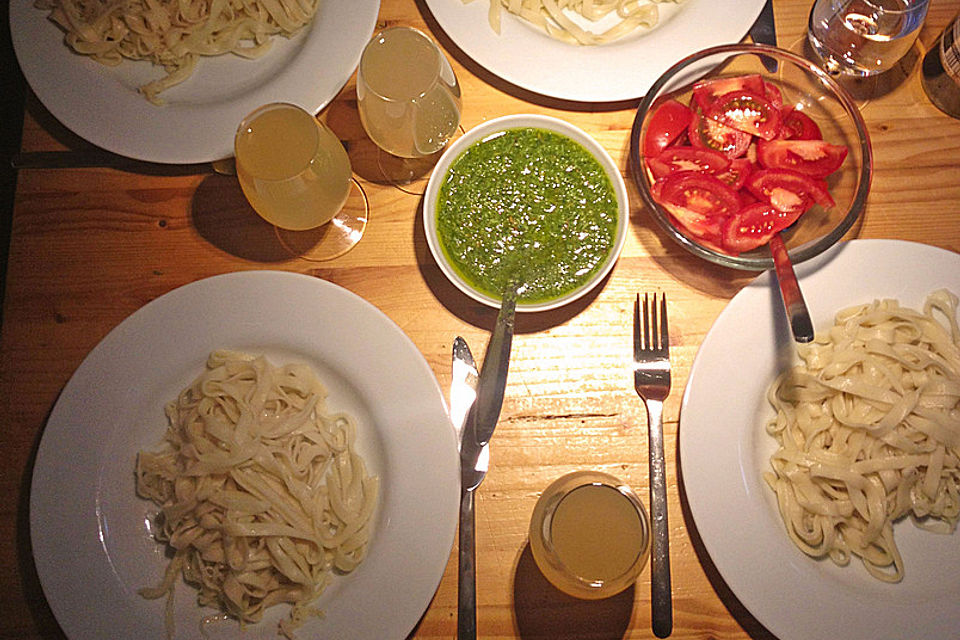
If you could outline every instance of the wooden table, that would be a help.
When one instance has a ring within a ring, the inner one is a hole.
[[[481,355],[496,315],[453,290],[430,257],[418,218],[420,197],[379,181],[356,110],[353,79],[324,116],[348,147],[371,206],[371,219],[360,245],[339,259],[315,264],[287,254],[246,204],[235,179],[217,175],[168,175],[107,169],[21,170],[13,213],[0,354],[0,445],[5,461],[0,474],[3,503],[0,512],[0,638],[54,638],[63,636],[44,601],[31,556],[27,509],[32,459],[47,417],[61,389],[87,353],[127,315],[167,291],[205,277],[240,270],[269,268],[309,273],[349,289],[381,309],[407,333],[429,363],[444,390],[448,389],[451,341],[462,334]],[[680,401],[694,355],[715,318],[752,275],[709,265],[687,254],[655,227],[631,184],[631,227],[622,257],[605,286],[583,302],[534,318],[520,317],[504,406],[492,447],[492,468],[477,497],[479,631],[482,638],[651,638],[649,572],[645,570],[635,588],[599,604],[569,600],[550,588],[535,568],[527,540],[528,521],[540,491],[567,471],[590,468],[612,472],[645,494],[647,483],[646,417],[629,377],[632,302],[636,291],[664,291],[670,300],[673,390],[665,409],[676,639],[771,639],[724,583],[704,550],[677,482],[676,451]],[[876,171],[858,237],[913,240],[960,252],[960,122],[943,115],[925,98],[916,64],[904,81],[862,109],[873,140]],[[551,114],[577,124],[597,139],[626,171],[628,136],[636,105],[577,110],[518,94],[467,59],[450,54],[465,95],[462,122],[467,129],[498,115],[526,112]],[[438,589],[412,638],[451,638],[456,630],[457,568],[455,548]],[[52,119],[35,98],[27,98],[23,150],[49,150],[87,147]],[[802,40],[810,0],[776,0],[775,7],[781,43],[788,47]],[[427,27],[425,6],[412,0],[383,0],[379,23]],[[960,8],[960,0],[933,0],[913,63]]]

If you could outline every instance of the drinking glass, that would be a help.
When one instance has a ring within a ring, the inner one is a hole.
[[[808,40],[825,70],[832,74],[857,78],[873,76],[893,68],[911,48],[916,40],[927,13],[928,0],[816,0],[810,14],[808,28]]]
[[[287,245],[281,230],[299,232],[321,228],[324,232],[313,239],[312,259],[328,259],[343,254],[359,241],[366,223],[366,210],[359,216],[344,207],[351,194],[353,178],[350,161],[343,146],[335,134],[317,118],[298,106],[286,103],[271,103],[256,109],[241,122],[236,133],[234,145],[238,180],[248,201],[258,214],[278,230],[278,238]]]
[[[642,502],[632,489],[613,476],[602,472],[585,470],[570,473],[555,480],[545,489],[534,508],[529,531],[531,552],[543,575],[558,589],[571,596],[591,600],[610,597],[632,586],[646,564],[649,554],[649,520]]]
[[[432,39],[420,31],[409,27],[390,27],[376,34],[363,51],[359,65],[357,81],[358,108],[363,125],[371,140],[384,151],[402,158],[420,158],[434,154],[443,148],[456,131],[460,123],[461,101],[459,84],[449,62]]]

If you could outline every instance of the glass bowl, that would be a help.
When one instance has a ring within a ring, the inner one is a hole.
[[[847,146],[848,154],[840,168],[826,178],[828,189],[836,204],[828,209],[816,204],[781,233],[792,263],[798,263],[816,256],[836,243],[856,222],[863,210],[870,187],[873,165],[871,146],[868,131],[856,104],[849,94],[821,69],[810,61],[784,50],[764,45],[732,44],[705,49],[680,60],[660,76],[640,103],[631,133],[629,157],[631,175],[648,210],[658,225],[672,238],[691,253],[717,264],[737,269],[757,271],[773,268],[773,260],[766,245],[735,255],[724,253],[686,232],[654,198],[651,191],[654,182],[643,155],[643,142],[653,113],[665,100],[674,99],[689,105],[694,84],[701,80],[757,74],[780,89],[784,109],[793,107],[811,118],[819,127],[825,142]],[[777,70],[770,73],[763,65],[763,57],[777,61]]]

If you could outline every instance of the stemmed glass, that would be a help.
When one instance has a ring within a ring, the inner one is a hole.
[[[387,157],[378,157],[380,168],[388,179],[401,184],[418,178],[435,163],[438,154],[457,131],[461,116],[461,97],[459,84],[450,64],[434,41],[421,31],[407,27],[390,27],[376,34],[365,47],[360,60],[357,76],[358,107],[361,121],[369,137]]]
[[[259,215],[274,226],[280,242],[289,250],[311,260],[329,260],[345,253],[361,239],[369,213],[365,195],[352,175],[350,160],[337,136],[317,118],[298,106],[286,103],[271,103],[258,108],[241,121],[235,136],[235,152],[237,176],[246,198]],[[311,234],[309,254],[291,248],[298,233],[310,230],[323,230],[320,234]],[[363,197],[363,204],[358,208],[351,198],[354,183]]]

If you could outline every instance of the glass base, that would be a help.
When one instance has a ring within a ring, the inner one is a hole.
[[[434,167],[444,152],[456,138],[458,132],[461,136],[465,131],[461,123],[456,132],[441,149],[427,156],[407,158],[394,155],[378,147],[376,161],[380,176],[385,182],[406,193],[413,195],[423,195],[426,188],[426,183]]]
[[[862,109],[870,101],[892,92],[902,85],[918,66],[922,59],[922,51],[919,46],[919,42],[915,42],[903,57],[889,70],[869,75],[850,73],[844,68],[820,56],[805,33],[802,38],[785,48],[813,62],[822,68],[842,87],[843,87]]]
[[[342,256],[354,247],[362,237],[369,218],[369,202],[365,191],[356,178],[352,177],[353,188],[340,212],[329,222],[317,228],[300,231],[289,230],[274,226],[276,237],[285,250],[295,257],[308,261],[323,262]]]

